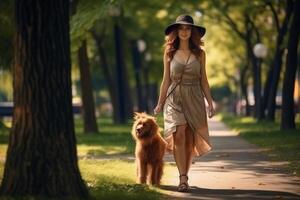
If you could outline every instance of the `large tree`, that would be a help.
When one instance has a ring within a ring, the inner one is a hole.
[[[88,197],[88,192],[79,172],[76,148],[72,107],[71,82],[70,51],[69,24],[69,0],[61,0],[29,1],[23,0],[16,0],[15,4],[16,26],[15,63],[13,70],[14,98],[14,111],[12,129],[10,136],[1,190],[1,195],[38,195],[56,197]]]

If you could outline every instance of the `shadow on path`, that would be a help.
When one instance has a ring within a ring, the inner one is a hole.
[[[165,178],[164,184],[161,188],[168,199],[201,199],[206,200],[237,199],[261,200],[268,199],[300,199],[300,181],[299,177],[289,174],[285,167],[289,162],[273,162],[267,154],[269,150],[260,148],[239,137],[237,133],[229,129],[221,122],[217,120],[209,120],[210,126],[210,139],[213,147],[211,152],[201,157],[195,157],[189,173],[189,182],[191,189],[191,193],[181,193],[177,192],[178,172],[175,173]],[[165,157],[165,162],[174,163],[174,157],[168,153]]]
[[[173,199],[188,200],[195,199],[208,200],[212,199],[216,200],[220,199],[221,200],[226,199],[230,200],[234,199],[243,200],[257,200],[280,199],[299,200],[300,196],[299,195],[287,192],[283,192],[268,190],[252,190],[230,189],[211,189],[195,187],[191,187],[190,192],[188,193],[181,193],[177,192],[177,187],[172,185],[161,185],[160,188],[167,191],[176,193],[176,197],[172,195],[172,196],[167,195],[166,199]]]

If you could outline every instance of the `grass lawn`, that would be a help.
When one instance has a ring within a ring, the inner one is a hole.
[[[117,125],[112,123],[111,119],[105,118],[98,120],[98,122],[100,133],[83,134],[83,128],[82,119],[75,119],[75,128],[77,140],[77,147],[79,159],[79,165],[81,173],[89,188],[90,194],[96,199],[101,199],[105,200],[112,199],[120,199],[124,200],[131,199],[137,199],[153,200],[162,199],[163,195],[160,193],[160,189],[150,186],[135,184],[136,177],[136,173],[134,161],[123,160],[119,159],[102,160],[97,158],[106,157],[111,155],[115,157],[131,154],[133,154],[135,145],[130,133],[131,131],[131,122],[125,125]],[[0,130],[0,180],[3,173],[4,158],[6,153],[8,138],[8,129],[3,127]],[[165,176],[172,173],[176,170],[175,166],[166,163],[164,172]],[[162,119],[160,118],[158,123],[162,124]]]
[[[269,149],[268,154],[274,161],[287,161],[290,163],[287,167],[290,173],[300,176],[300,123],[297,118],[297,130],[288,131],[284,131],[280,130],[280,126],[279,122],[268,122],[266,121],[258,122],[251,117],[238,117],[226,114],[221,116],[222,121],[226,123],[230,127],[235,130],[239,132],[241,136],[250,142],[257,145],[257,146]]]
[[[117,125],[113,124],[111,119],[107,118],[98,120],[98,127],[101,133],[91,133],[87,134],[83,132],[83,123],[81,119],[75,119],[75,129],[77,140],[77,144],[78,156],[83,157],[87,156],[88,157],[93,156],[98,157],[104,155],[129,154],[133,154],[135,145],[130,133],[131,133],[131,121],[127,124],[123,125]]]

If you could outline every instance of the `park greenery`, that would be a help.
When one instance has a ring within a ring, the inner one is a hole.
[[[274,0],[262,0],[246,1],[232,0],[220,1],[216,0],[162,1],[91,0],[57,1],[55,9],[50,12],[52,4],[47,1],[42,5],[38,2],[0,0],[0,102],[13,101],[18,106],[25,104],[33,110],[38,110],[37,115],[26,116],[26,109],[20,111],[15,123],[7,125],[7,121],[0,117],[0,157],[5,157],[7,145],[17,140],[9,140],[7,127],[11,128],[11,138],[37,134],[37,142],[48,136],[58,146],[67,141],[67,150],[59,155],[57,160],[62,159],[63,153],[73,152],[68,156],[72,163],[78,156],[80,170],[92,195],[103,195],[112,191],[119,190],[130,195],[136,192],[149,193],[150,197],[158,198],[156,191],[143,186],[127,186],[135,182],[129,174],[115,174],[125,179],[113,179],[100,169],[93,171],[95,163],[105,170],[115,170],[114,164],[122,166],[127,169],[132,168],[134,163],[116,160],[112,162],[100,161],[90,161],[89,157],[100,157],[106,155],[127,155],[133,153],[133,142],[128,134],[130,130],[130,124],[134,111],[146,111],[151,113],[156,103],[163,72],[164,28],[180,14],[187,13],[193,16],[195,23],[206,27],[207,31],[203,41],[207,57],[206,69],[213,96],[219,111],[232,112],[243,118],[224,117],[224,121],[234,128],[238,129],[245,138],[261,146],[271,148],[275,158],[279,160],[286,159],[290,162],[290,169],[299,175],[299,156],[285,156],[286,152],[299,152],[299,146],[293,142],[299,141],[299,129],[297,118],[299,114],[299,31],[299,1],[295,0],[278,1]],[[83,196],[87,195],[79,175],[70,190]],[[82,117],[73,121],[71,110],[71,101],[75,105],[80,105]],[[266,56],[259,57],[253,50],[255,44],[263,44],[267,49]],[[23,140],[15,146],[24,148],[34,140]],[[48,146],[38,145],[31,151],[40,152],[42,147],[49,153]],[[103,189],[96,177],[100,177],[101,181],[108,184],[107,190]],[[75,143],[74,134],[76,132],[78,155],[74,154]],[[38,96],[34,98],[25,98],[31,95],[34,90]],[[47,119],[56,125],[51,126],[43,120]],[[37,122],[37,127],[33,130],[32,121]],[[42,37],[32,37],[32,31]],[[62,134],[58,141],[53,135]],[[74,174],[78,173],[76,164],[74,164]],[[30,155],[30,149],[23,154]],[[285,138],[285,146],[280,138]],[[274,136],[272,142],[268,136]],[[24,88],[19,81],[24,81]],[[97,185],[96,190],[90,185]],[[46,45],[38,46],[39,42]],[[0,165],[1,173],[4,166]],[[38,10],[45,9],[43,13]],[[42,24],[38,19],[44,20]],[[42,55],[47,52],[47,56]]]
[[[184,3],[176,1],[170,1],[166,3],[159,1],[144,2],[136,1],[109,1],[90,0],[86,1],[74,1],[71,6],[70,27],[72,62],[72,77],[75,94],[79,99],[83,95],[82,102],[84,107],[87,106],[84,99],[88,102],[92,102],[95,95],[96,107],[92,105],[91,110],[99,109],[106,102],[111,102],[114,122],[125,122],[126,119],[120,119],[120,117],[127,118],[132,116],[133,105],[142,110],[150,111],[156,102],[157,89],[162,77],[162,58],[164,38],[163,30],[166,25],[174,21],[177,15],[184,13],[189,13],[194,17],[196,23],[203,25],[207,28],[207,33],[204,39],[204,48],[207,54],[207,71],[213,94],[217,102],[232,106],[239,102],[243,102],[244,114],[249,115],[251,111],[256,118],[274,121],[276,109],[275,99],[277,95],[281,94],[286,63],[286,52],[293,13],[294,2],[290,0],[284,1],[254,1],[241,3],[235,0],[221,2],[215,1],[188,1]],[[11,1],[2,1],[1,8],[6,11],[1,13],[1,25],[7,28],[0,34],[2,52],[6,52],[1,57],[1,78],[0,97],[4,100],[12,100],[12,78],[10,68],[12,62],[13,20],[12,10],[13,6]],[[253,48],[256,43],[263,43],[267,48],[268,53],[260,65],[253,52]],[[126,98],[126,108],[122,108],[122,98],[118,96],[120,89],[126,94],[133,93]],[[146,46],[135,53],[134,49],[138,40],[143,40]],[[260,110],[250,109],[257,100],[262,99]],[[95,118],[90,116],[85,116],[86,122],[92,124]],[[120,33],[120,44],[116,44],[116,30]],[[84,129],[88,132],[97,132],[95,127]],[[119,81],[117,74],[120,69],[124,70]],[[259,99],[256,91],[259,86],[262,95]],[[119,48],[120,50],[121,61],[115,56]],[[83,77],[79,74],[91,74],[90,77]],[[155,89],[154,93],[149,90],[151,84]],[[255,76],[261,69],[261,77]],[[263,84],[257,83],[259,78]],[[86,73],[81,72],[87,68]],[[124,109],[123,117],[121,110]],[[91,84],[81,82],[91,82]]]
[[[131,122],[123,125],[114,125],[111,118],[103,118],[97,121],[99,126],[104,128],[97,135],[84,134],[83,120],[78,117],[75,121],[78,157],[80,158],[79,165],[83,177],[89,189],[91,197],[94,199],[125,199],[147,199],[152,200],[161,199],[162,195],[159,188],[151,187],[144,185],[140,185],[136,184],[135,168],[135,164],[132,158],[134,150],[134,141],[130,133],[131,127]],[[12,122],[8,120],[3,127],[0,128],[0,180],[2,179],[4,164],[3,160],[6,154],[9,132],[9,128]],[[165,177],[173,173],[176,169],[174,165],[166,164],[165,167]],[[162,119],[161,116],[158,120],[160,125],[162,124]],[[37,200],[46,200],[42,197]],[[30,196],[28,199],[32,199]]]

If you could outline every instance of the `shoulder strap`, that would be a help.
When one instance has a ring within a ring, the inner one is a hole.
[[[166,100],[172,93],[180,83],[181,83],[182,79],[184,73],[189,60],[192,53],[190,51],[190,53],[187,59],[185,66],[181,75],[180,81],[174,86],[176,87],[172,87],[174,88],[168,93],[170,94],[167,94],[167,95],[163,101],[162,105],[163,103],[163,106]]]
[[[185,66],[181,75],[181,78],[179,82],[180,83],[182,79],[184,73],[187,65],[192,53],[190,51],[190,53],[187,59]]]

